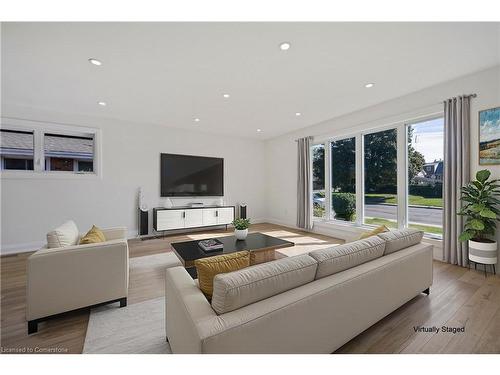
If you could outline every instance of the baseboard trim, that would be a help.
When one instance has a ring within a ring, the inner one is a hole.
[[[23,243],[8,245],[2,245],[0,249],[0,256],[8,255],[12,255],[25,253],[37,251],[46,245],[46,241],[37,241],[35,242],[31,242]],[[127,231],[127,239],[137,238],[137,229]]]
[[[12,255],[26,253],[36,251],[46,245],[46,241],[37,241],[35,242],[30,242],[8,245],[2,245],[0,249],[0,256]],[[141,237],[138,234],[138,229],[136,228],[127,231],[127,239],[136,239]],[[252,219],[252,224],[256,224],[268,222],[264,219]],[[202,230],[211,229],[207,227],[199,229]],[[179,232],[186,233],[186,230]],[[155,234],[148,234],[149,237]]]
[[[2,245],[0,250],[0,254],[1,256],[8,255],[20,254],[35,251],[41,248],[45,245],[45,241],[39,241],[35,242],[32,242],[24,243],[9,245]]]

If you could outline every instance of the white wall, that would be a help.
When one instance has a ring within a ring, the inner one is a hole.
[[[160,194],[160,172],[159,161],[161,152],[223,157],[225,164],[225,204],[248,202],[249,216],[256,222],[265,217],[266,212],[264,194],[264,145],[262,141],[225,137],[203,133],[200,125],[191,131],[105,119],[90,118],[59,113],[49,113],[31,108],[4,105],[2,117],[20,117],[26,119],[72,124],[88,127],[100,128],[102,135],[103,168],[102,179],[1,179],[1,243],[2,253],[35,248],[44,242],[46,232],[68,219],[74,219],[81,231],[86,231],[94,224],[101,227],[126,226],[132,234],[137,232],[137,195],[139,186],[143,187],[146,199],[150,207],[162,205]],[[185,199],[175,203],[185,203]],[[153,221],[150,216],[150,228]]]
[[[337,118],[326,121],[283,136],[266,141],[267,193],[268,219],[273,222],[291,226],[296,225],[296,182],[297,177],[296,170],[297,156],[295,139],[308,135],[320,140],[332,136],[338,136],[390,124],[395,122],[442,111],[444,99],[462,94],[477,93],[477,98],[472,99],[471,112],[471,176],[479,169],[490,169],[493,177],[500,178],[500,165],[490,166],[479,166],[478,161],[478,111],[500,105],[500,66],[448,82]],[[358,234],[360,230],[348,226],[330,225],[315,225],[314,230],[349,240]],[[500,230],[496,233],[500,241]]]

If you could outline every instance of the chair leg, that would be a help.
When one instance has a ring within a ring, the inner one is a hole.
[[[32,321],[28,321],[28,335],[35,333],[38,331],[38,322],[35,320],[30,320]]]
[[[121,298],[119,302],[120,302],[120,308],[128,306],[127,305],[127,298],[125,297],[126,298]]]
[[[431,294],[430,293],[430,288],[428,288],[421,293],[423,293],[427,295]]]
[[[493,263],[492,267],[493,265],[493,272],[495,276],[496,274],[495,265]]]

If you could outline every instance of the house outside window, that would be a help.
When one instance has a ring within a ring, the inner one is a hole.
[[[1,157],[0,168],[3,170],[33,170],[34,150],[34,133],[27,131],[21,131],[1,129],[0,136],[0,159]]]
[[[99,176],[99,136],[100,132],[95,129],[72,126],[48,124],[22,120],[2,118],[0,138],[0,169],[2,178],[23,178],[49,176],[57,176],[61,177],[79,174]]]

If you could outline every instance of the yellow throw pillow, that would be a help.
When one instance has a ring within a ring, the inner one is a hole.
[[[211,299],[213,291],[213,280],[216,275],[220,273],[226,273],[238,270],[250,266],[250,251],[241,251],[233,253],[210,257],[195,260],[195,265],[198,276],[199,287],[208,299]]]
[[[85,236],[80,239],[79,244],[87,244],[105,242],[106,240],[104,234],[101,229],[100,229],[94,225],[93,226],[88,232],[87,232]]]
[[[363,233],[359,238],[360,239],[364,239],[381,233],[389,231],[389,227],[388,229],[385,225],[382,225],[368,232]]]

